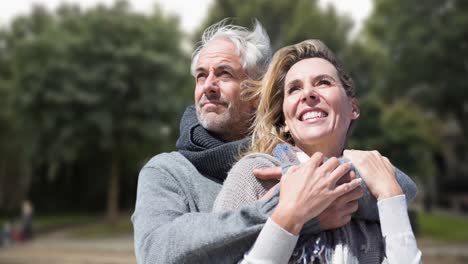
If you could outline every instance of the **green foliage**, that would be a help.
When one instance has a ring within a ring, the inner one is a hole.
[[[178,27],[178,18],[161,14],[158,8],[149,16],[133,13],[126,2],[120,0],[111,7],[98,7],[84,11],[77,6],[64,4],[53,13],[37,5],[30,15],[16,18],[9,27],[0,32],[0,63],[4,65],[0,89],[5,86],[11,93],[11,103],[20,127],[32,141],[29,147],[33,152],[35,170],[40,174],[45,170],[49,172],[50,179],[73,169],[74,164],[90,167],[104,167],[109,170],[110,159],[115,159],[121,168],[130,163],[132,168],[140,166],[145,158],[169,147],[175,142],[180,114],[191,99],[184,90],[189,90],[188,57],[182,50],[181,45],[184,37]],[[88,157],[94,157],[89,163],[82,164]],[[71,172],[72,177],[80,177]]]
[[[332,6],[324,10],[318,7],[318,0],[300,0],[292,2],[285,0],[276,0],[272,1],[258,0],[254,1],[240,0],[216,0],[210,8],[208,17],[200,28],[200,30],[196,36],[197,38],[206,27],[227,17],[234,18],[236,24],[250,27],[254,18],[258,19],[265,28],[269,35],[274,49],[276,49],[308,39],[314,38],[324,40],[334,51],[342,51],[346,45],[346,37],[348,32],[352,25],[351,20],[347,17],[339,16]]]
[[[440,146],[440,134],[437,129],[434,116],[425,113],[420,107],[405,100],[401,100],[392,104],[385,103],[374,96],[369,96],[361,99],[361,114],[353,133],[352,139],[350,143],[350,147],[360,149],[377,149],[384,155],[389,157],[393,164],[402,169],[410,175],[417,178],[422,182],[426,182],[437,173],[433,160],[433,154]]]
[[[15,98],[19,108],[24,114],[26,124],[30,124],[38,134],[41,151],[48,149],[43,157],[53,161],[61,159],[67,162],[75,161],[86,148],[96,148],[107,151],[124,147],[142,139],[158,139],[165,137],[163,127],[174,128],[173,116],[185,102],[176,97],[183,83],[179,76],[184,74],[187,60],[176,43],[180,43],[182,36],[177,32],[175,19],[158,14],[148,17],[131,13],[125,5],[117,4],[110,9],[100,8],[84,13],[75,7],[62,6],[56,14],[50,14],[40,8],[36,8],[31,17],[14,21],[7,44],[13,66],[13,82],[16,87]]]
[[[368,22],[367,31],[368,35],[375,39],[386,51],[387,63],[386,68],[381,73],[385,81],[381,91],[387,100],[395,100],[403,96],[407,96],[425,108],[436,110],[444,119],[450,115],[454,115],[463,127],[465,138],[468,134],[468,114],[466,107],[468,100],[468,91],[465,86],[466,81],[467,67],[464,58],[468,57],[468,46],[466,42],[466,37],[468,33],[468,3],[464,1],[434,1],[375,0],[375,10]]]
[[[396,104],[403,98],[413,107],[400,111],[405,114],[398,122],[403,126],[407,119],[416,120],[418,114],[414,115],[412,111],[418,107],[422,113],[433,113],[430,120],[420,119],[430,123],[433,129],[427,130],[422,123],[414,128],[421,131],[412,135],[407,132],[391,133],[389,139],[394,140],[400,137],[408,138],[406,145],[394,145],[416,156],[420,155],[419,175],[434,170],[437,164],[440,175],[438,189],[442,190],[450,179],[462,183],[468,174],[468,168],[464,165],[468,159],[468,92],[465,77],[468,72],[465,58],[468,57],[468,46],[466,40],[468,32],[468,5],[467,1],[433,1],[374,0],[374,12],[367,21],[365,38],[380,47],[381,61],[379,68],[375,75],[375,91],[386,104]],[[434,147],[435,141],[429,138],[431,133],[436,138],[444,139],[444,143]],[[438,156],[438,163],[434,163],[434,156]],[[387,120],[392,114],[385,114]]]
[[[0,159],[0,208],[16,203],[24,196],[28,186],[33,185],[32,193],[45,201],[57,201],[63,205],[69,203],[99,207],[110,169],[111,159],[115,158],[124,177],[120,181],[125,190],[120,196],[128,206],[133,206],[136,172],[151,155],[173,148],[179,119],[184,107],[192,101],[192,81],[189,75],[189,59],[180,46],[186,38],[179,29],[177,18],[165,15],[157,8],[149,16],[133,13],[126,2],[120,0],[111,7],[98,7],[85,11],[74,5],[63,5],[53,12],[36,5],[31,14],[16,18],[8,27],[0,29]],[[352,41],[348,36],[352,24],[350,18],[339,14],[331,7],[320,9],[317,0],[274,1],[216,0],[211,6],[207,17],[197,34],[191,37],[197,38],[206,27],[226,17],[234,18],[234,23],[250,27],[255,17],[265,26],[275,49],[311,38],[322,39],[343,61],[355,81],[361,106],[361,114],[350,142],[352,148],[377,149],[392,160],[395,165],[424,182],[437,174],[433,159],[435,153],[440,153],[446,120],[455,118],[467,139],[468,133],[468,91],[465,87],[466,63],[463,58],[468,57],[466,38],[468,26],[468,4],[462,1],[405,1],[375,0],[375,10],[365,26],[365,33]],[[466,153],[466,142],[456,146],[460,153]],[[4,197],[11,197],[16,190],[16,198],[8,202]],[[68,198],[58,200],[51,193]]]

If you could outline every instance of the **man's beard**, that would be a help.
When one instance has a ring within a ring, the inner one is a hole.
[[[247,133],[248,126],[251,117],[251,113],[244,113],[239,110],[240,107],[235,107],[232,103],[225,100],[220,100],[223,102],[227,102],[227,107],[221,106],[220,105],[217,107],[222,107],[224,111],[218,113],[218,111],[202,112],[201,105],[200,103],[197,107],[197,111],[196,112],[198,121],[205,129],[221,138],[226,141],[230,141],[240,139],[244,137]]]

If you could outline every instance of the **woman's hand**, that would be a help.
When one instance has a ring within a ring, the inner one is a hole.
[[[307,221],[317,216],[322,212],[336,199],[342,195],[356,189],[360,184],[360,179],[354,179],[349,182],[337,186],[337,181],[351,170],[351,164],[347,163],[341,165],[335,157],[329,159],[323,163],[324,157],[322,153],[315,153],[308,161],[300,165],[291,167],[285,175],[283,175],[280,184],[280,193],[279,202],[272,215],[274,222],[291,233],[298,235],[302,227]]]
[[[403,194],[402,190],[396,179],[394,167],[387,158],[383,156],[377,151],[344,150],[343,156],[350,160],[366,184],[370,192],[379,200]]]

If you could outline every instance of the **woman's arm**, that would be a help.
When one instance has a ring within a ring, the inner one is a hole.
[[[279,182],[276,180],[271,180],[263,181],[259,180],[253,176],[253,170],[256,169],[279,166],[279,161],[271,156],[263,154],[252,154],[243,158],[236,163],[230,171],[214,204],[213,211],[218,212],[230,210],[235,210],[253,203],[265,194],[269,189],[274,187]],[[287,263],[292,253],[298,239],[298,236],[290,233],[280,227],[270,218],[269,218],[263,227],[253,246],[244,256],[240,262],[244,264],[247,263],[261,263],[266,260],[269,263]],[[315,233],[319,233],[318,225],[316,225]],[[273,194],[278,195],[279,189]]]
[[[379,215],[377,205],[377,200],[369,191],[367,185],[363,182],[361,185],[361,191],[356,190],[354,193],[349,193],[336,200],[324,213],[319,216],[321,226],[325,229],[334,229],[344,225],[350,217],[372,221],[379,221]],[[281,179],[281,173],[285,174],[291,166],[297,165],[309,159],[305,153],[301,160],[298,156],[298,150],[288,144],[279,144],[273,152],[273,156],[281,161],[281,165],[275,170],[269,170],[269,174],[259,174],[259,179]],[[406,196],[408,203],[412,201],[416,194],[417,190],[416,186],[409,176],[397,168],[395,168],[397,181]],[[350,162],[348,158],[345,156],[339,159],[340,163]],[[353,201],[358,198],[357,203],[357,211],[352,208],[355,206],[348,202]],[[358,178],[362,177],[354,165],[354,169]],[[328,215],[336,216],[341,215],[341,217],[334,217],[329,220]],[[355,152],[370,153],[370,151],[357,151]],[[346,182],[350,180],[349,176],[348,179],[341,182]],[[345,150],[345,153],[350,151]],[[323,221],[323,219],[328,219]]]
[[[381,220],[381,228],[384,241],[386,256],[388,263],[393,264],[407,263],[412,264],[422,263],[421,259],[422,255],[421,251],[418,249],[415,237],[411,227],[407,210],[405,195],[399,195],[392,197],[379,200],[378,205],[379,213]]]
[[[306,232],[310,223],[317,224],[317,220],[312,220],[333,202],[337,197],[358,187],[360,180],[355,180],[336,187],[336,181],[349,171],[351,167],[349,164],[341,164],[335,157],[322,164],[323,154],[318,153],[313,155],[311,159],[304,164],[290,169],[287,174],[283,176],[280,186],[281,192],[278,205],[275,209],[269,222],[263,229],[251,251],[246,255],[243,262],[252,263],[268,261],[268,263],[285,263],[289,258],[296,242],[298,233],[304,228]],[[236,209],[228,206],[238,203],[237,199],[254,201],[260,197],[260,194],[268,189],[258,185],[259,181],[253,176],[254,166],[247,161],[253,157],[247,156],[236,164],[231,171],[215,204],[214,210],[221,210],[223,205],[231,209]]]
[[[387,158],[383,156],[377,151],[356,151],[345,151],[344,155],[353,162],[354,166],[358,169],[370,192],[378,201],[378,207],[383,238],[385,243],[385,247],[386,257],[389,263],[421,263],[421,253],[417,246],[415,237],[411,228],[407,211],[407,204],[405,195],[397,178],[397,173],[394,167]]]

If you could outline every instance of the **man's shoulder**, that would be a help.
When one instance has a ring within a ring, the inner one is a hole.
[[[153,168],[171,166],[169,165],[179,164],[190,163],[183,155],[176,151],[172,151],[174,152],[168,152],[160,153],[154,156],[145,164],[143,168]]]
[[[155,169],[170,172],[174,172],[179,170],[188,171],[196,170],[192,163],[187,159],[180,153],[176,151],[171,152],[167,152],[158,154],[153,157],[143,166],[142,170],[149,169]]]

